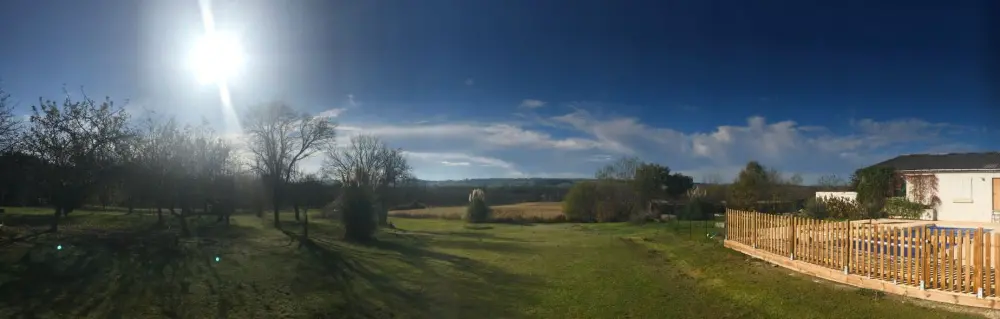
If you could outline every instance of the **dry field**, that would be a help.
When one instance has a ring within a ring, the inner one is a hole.
[[[533,202],[510,205],[506,205],[492,206],[493,213],[492,217],[496,220],[525,221],[553,221],[565,218],[562,212],[561,202]],[[449,206],[447,207],[436,207],[420,209],[391,211],[389,216],[411,218],[462,219],[466,209],[466,206]]]

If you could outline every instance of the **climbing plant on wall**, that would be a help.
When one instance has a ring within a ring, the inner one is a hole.
[[[903,176],[903,178],[911,187],[909,199],[917,203],[928,206],[935,206],[941,202],[937,195],[938,187],[938,179],[936,175],[932,174],[908,174]]]

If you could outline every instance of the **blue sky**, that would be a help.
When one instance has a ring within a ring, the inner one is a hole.
[[[829,1],[698,1],[574,1],[572,7],[563,1],[250,1],[218,0],[212,3],[218,28],[241,35],[248,64],[230,84],[236,108],[280,99],[303,111],[337,115],[342,140],[361,132],[380,135],[393,146],[405,148],[418,176],[427,179],[487,177],[584,177],[617,156],[634,155],[696,176],[717,175],[729,180],[747,160],[756,160],[786,172],[803,174],[808,182],[825,173],[843,174],[902,153],[997,150],[997,133],[989,126],[999,115],[995,91],[996,64],[988,64],[990,33],[988,1]],[[131,111],[154,110],[194,123],[203,117],[238,141],[238,133],[223,127],[217,87],[200,83],[186,66],[186,54],[203,30],[197,0],[105,1],[7,0],[0,4],[0,80],[26,113],[39,97],[60,98],[64,84],[75,94],[82,85],[88,95],[128,100]],[[306,164],[313,169],[321,163],[317,157]]]

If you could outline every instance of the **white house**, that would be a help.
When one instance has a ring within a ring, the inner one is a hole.
[[[905,179],[905,188],[900,188],[900,192],[910,200],[916,201],[923,196],[925,203],[933,202],[932,207],[925,215],[925,219],[948,221],[1000,222],[1000,219],[994,219],[994,213],[1000,218],[1000,152],[982,153],[918,154],[900,156],[874,165],[882,167],[892,167]]]

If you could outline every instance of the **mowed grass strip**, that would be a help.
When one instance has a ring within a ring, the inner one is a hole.
[[[235,216],[231,227],[221,227],[208,218],[192,222],[193,238],[177,238],[175,230],[148,229],[150,216],[125,216],[119,213],[93,213],[116,227],[102,231],[99,225],[71,228],[61,235],[41,235],[29,241],[3,246],[0,268],[0,317],[79,318],[570,318],[959,318],[970,315],[927,308],[903,298],[874,296],[858,289],[828,284],[761,263],[722,247],[718,239],[708,239],[698,228],[652,225],[603,224],[467,225],[456,220],[393,218],[399,230],[380,233],[377,243],[355,244],[340,241],[342,230],[338,223],[313,218],[309,240],[299,237],[301,229],[288,214],[282,231],[270,227],[270,217]],[[122,223],[136,226],[121,231]],[[61,242],[63,250],[53,248]]]

